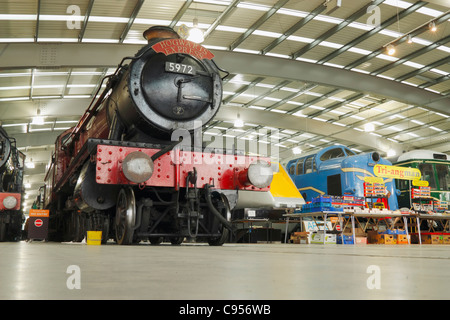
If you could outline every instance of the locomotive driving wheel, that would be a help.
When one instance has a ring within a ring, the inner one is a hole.
[[[116,207],[115,227],[116,235],[116,240],[119,245],[126,245],[131,244],[133,240],[135,220],[136,220],[136,205],[134,193],[132,189],[128,187],[121,189],[118,195]]]
[[[231,211],[229,203],[227,198],[224,194],[213,193],[213,202],[215,206],[220,213],[226,219],[231,216]],[[221,246],[227,241],[229,234],[229,230],[220,222],[219,227],[220,236],[208,239],[208,244],[212,246]]]

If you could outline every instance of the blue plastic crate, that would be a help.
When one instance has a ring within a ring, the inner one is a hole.
[[[332,201],[332,200],[331,196],[319,196],[317,197],[312,199],[312,202],[315,203],[331,203]]]
[[[337,237],[337,244],[354,244],[353,237],[352,235],[342,235],[338,234]]]

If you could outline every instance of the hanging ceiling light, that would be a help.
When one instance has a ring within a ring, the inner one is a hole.
[[[193,22],[193,29],[192,27],[189,31],[189,35],[187,39],[188,40],[196,43],[200,43],[204,42],[204,35],[202,30],[198,28],[198,20],[196,17]]]
[[[242,119],[240,119],[240,115],[238,112],[237,118],[234,123],[234,126],[240,128],[238,127],[243,127],[244,125],[244,123]]]
[[[41,112],[39,107],[38,106],[37,112],[37,116],[33,117],[31,124],[34,125],[43,125],[44,123],[44,117],[40,115]]]
[[[433,21],[429,23],[429,27],[430,31],[435,32],[437,31],[437,29],[436,25],[434,21]]]
[[[373,132],[375,129],[375,127],[373,123],[366,123],[364,126],[365,133],[366,132]]]
[[[392,45],[388,45],[387,47],[387,51],[388,55],[392,55],[391,56],[395,54],[396,50],[394,45],[390,44]]]
[[[413,42],[411,34],[408,34],[407,41],[408,44],[414,43]]]

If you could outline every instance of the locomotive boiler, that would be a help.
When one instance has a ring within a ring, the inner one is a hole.
[[[156,244],[166,239],[173,244],[180,244],[186,236],[213,245],[222,245],[227,239],[232,226],[230,222],[231,210],[236,205],[239,193],[268,192],[273,175],[272,166],[267,159],[228,150],[202,148],[201,129],[218,113],[222,98],[222,74],[227,74],[217,66],[210,51],[198,44],[182,39],[171,28],[156,26],[143,32],[149,43],[133,56],[124,58],[114,74],[105,77],[106,87],[98,99],[94,99],[76,126],[61,134],[56,141],[55,150],[46,178],[44,207],[50,209],[50,238],[65,241],[81,241],[87,230],[102,230],[102,242],[112,238],[119,244],[128,244],[147,239]]]
[[[21,235],[22,225],[24,221],[22,210],[23,176],[25,156],[16,147],[16,142],[14,138],[9,137],[5,130],[0,127],[0,241],[17,241],[21,239]]]

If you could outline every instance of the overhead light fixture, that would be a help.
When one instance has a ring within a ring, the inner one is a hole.
[[[300,147],[294,147],[292,150],[294,155],[298,155],[302,153],[302,149],[301,151]]]
[[[414,43],[413,42],[411,34],[408,34],[407,41],[408,44]]]
[[[44,123],[44,117],[40,115],[41,111],[39,106],[36,113],[38,114],[34,117],[33,118],[31,124],[34,125],[43,125]]]
[[[364,126],[364,131],[367,132],[373,132],[375,129],[375,127],[373,123],[366,123]]]
[[[429,23],[429,27],[430,31],[435,32],[437,31],[437,29],[436,25],[434,21],[433,21]]]
[[[189,31],[189,35],[187,39],[188,40],[196,43],[200,43],[204,42],[204,35],[202,30],[198,28],[198,20],[196,17],[193,22],[193,29],[192,27]]]
[[[40,116],[37,116],[33,118],[31,124],[34,125],[43,125],[44,123],[44,117]]]
[[[387,51],[388,55],[392,56],[393,55],[394,55],[396,51],[395,46],[391,44],[392,45],[388,45],[387,47]]]
[[[31,157],[30,161],[25,163],[26,167],[30,169],[34,169],[35,168],[35,164],[32,159]]]
[[[239,128],[244,126],[244,123],[242,119],[240,119],[240,115],[238,112],[237,118],[234,123],[234,127],[235,127]]]

